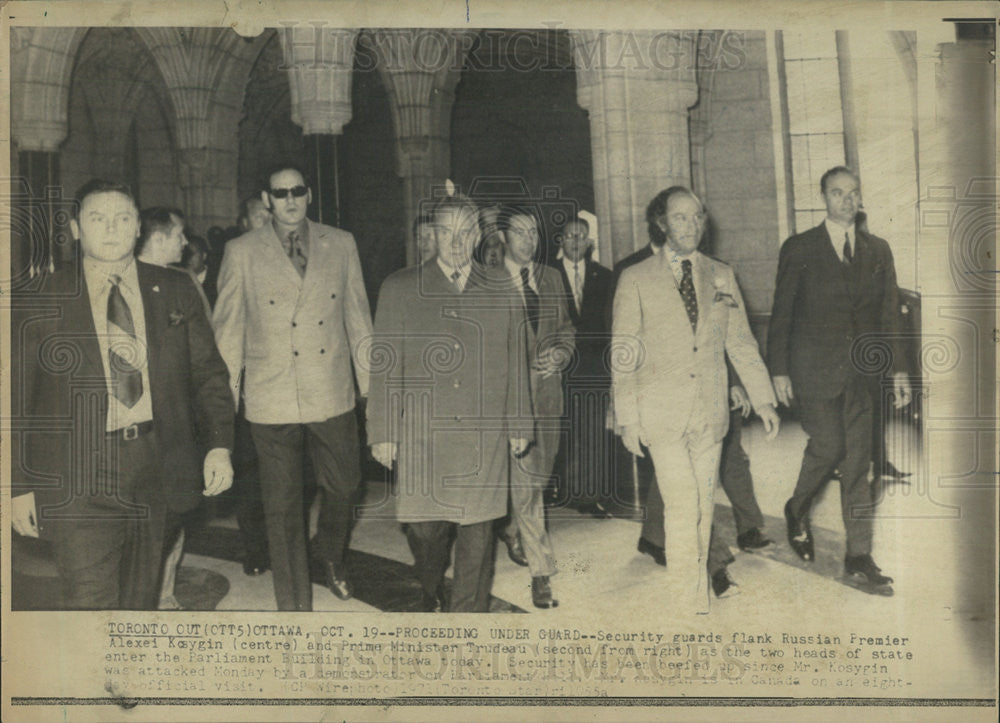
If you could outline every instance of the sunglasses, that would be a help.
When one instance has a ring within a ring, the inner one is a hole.
[[[308,192],[308,188],[302,184],[291,188],[271,188],[269,191],[270,195],[277,199],[283,199],[291,195],[292,197],[299,198],[306,196]]]

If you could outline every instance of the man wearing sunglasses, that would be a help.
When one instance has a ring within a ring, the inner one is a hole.
[[[213,317],[217,343],[230,372],[234,397],[238,397],[241,371],[246,415],[259,460],[259,473],[277,605],[280,610],[310,611],[312,606],[303,506],[302,454],[307,447],[323,497],[317,542],[329,588],[342,601],[353,595],[343,567],[351,520],[351,502],[360,482],[359,438],[355,413],[355,381],[362,397],[368,391],[368,367],[357,363],[358,344],[372,333],[371,317],[355,242],[350,233],[307,220],[306,213],[312,197],[301,169],[285,164],[271,171],[261,197],[272,213],[271,222],[228,243],[219,276],[218,297]]]

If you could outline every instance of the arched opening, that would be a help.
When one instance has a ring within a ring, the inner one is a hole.
[[[543,218],[545,239],[550,242],[568,207],[594,212],[593,172],[588,114],[576,104],[577,83],[568,31],[512,31],[482,30],[471,48],[456,91],[452,117],[452,171],[455,182],[474,196],[497,195],[513,200],[519,193],[527,203],[537,204]]]

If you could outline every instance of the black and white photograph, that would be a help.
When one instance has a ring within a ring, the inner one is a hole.
[[[8,151],[0,204],[6,256],[0,273],[4,719],[81,720],[559,719],[812,718],[994,719],[997,709],[997,303],[996,2],[701,3],[301,2],[8,2],[0,24]]]

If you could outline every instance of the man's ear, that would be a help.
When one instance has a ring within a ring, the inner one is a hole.
[[[69,223],[72,237],[76,241],[80,241],[80,228],[77,219],[70,219]]]
[[[311,205],[312,201],[312,193],[311,188],[307,188],[307,196],[306,194],[307,205]]]
[[[272,205],[270,201],[269,194],[265,191],[261,191],[261,198],[263,203],[268,210],[273,212]]]

